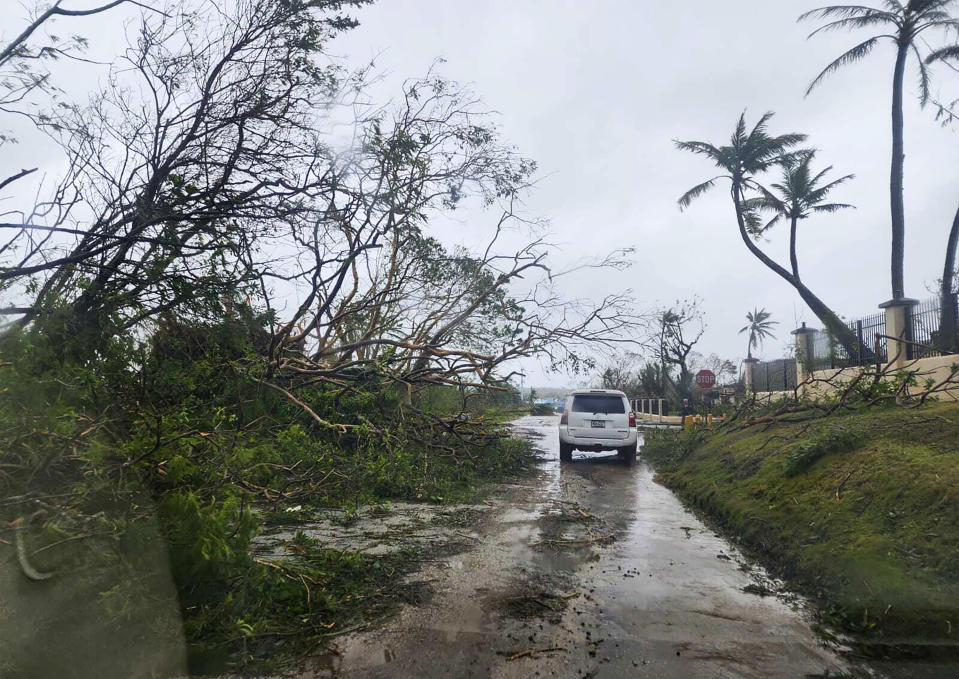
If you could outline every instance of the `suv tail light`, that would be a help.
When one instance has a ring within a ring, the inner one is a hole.
[[[563,425],[567,425],[568,423],[568,411],[564,410],[561,417],[560,424]]]
[[[628,423],[630,428],[632,428],[636,427],[636,416],[634,412],[630,412],[628,418]]]

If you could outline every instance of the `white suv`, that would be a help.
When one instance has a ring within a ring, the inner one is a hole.
[[[614,451],[630,465],[635,461],[637,448],[637,433],[635,415],[631,410],[627,397],[623,392],[614,390],[594,389],[574,391],[567,396],[559,426],[560,456],[561,463],[572,461],[572,450],[577,449],[587,451]]]

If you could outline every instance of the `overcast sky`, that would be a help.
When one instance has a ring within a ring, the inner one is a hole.
[[[779,322],[777,340],[766,344],[764,356],[778,358],[798,322],[819,323],[790,287],[758,262],[740,241],[727,191],[722,187],[681,214],[675,200],[689,187],[713,175],[709,162],[673,149],[673,138],[724,142],[743,108],[753,118],[767,110],[776,111],[772,132],[802,131],[819,150],[819,163],[835,165],[837,174],[856,173],[856,179],[836,192],[834,199],[855,204],[859,209],[802,223],[799,248],[804,280],[838,313],[852,319],[878,312],[877,305],[891,297],[889,267],[889,180],[891,71],[895,55],[891,45],[878,49],[868,61],[848,67],[804,99],[807,83],[832,59],[867,36],[838,34],[805,39],[815,24],[796,24],[797,15],[817,5],[805,0],[690,0],[683,3],[613,0],[586,3],[579,0],[383,0],[359,13],[361,27],[335,41],[333,49],[358,61],[376,56],[377,67],[392,74],[391,84],[424,73],[439,56],[443,75],[469,83],[499,115],[506,138],[539,162],[541,183],[527,201],[528,212],[550,219],[554,242],[565,243],[571,259],[609,247],[636,245],[635,264],[630,272],[596,274],[581,283],[591,296],[630,286],[643,306],[695,295],[702,297],[708,325],[701,350],[739,359],[745,355],[745,338],[737,334],[749,309],[765,306]],[[914,72],[908,73],[906,131],[907,294],[924,299],[940,274],[948,230],[959,201],[959,169],[956,131],[939,128],[932,111],[918,108]],[[935,89],[959,97],[959,76],[941,72]],[[785,240],[775,236],[762,247],[786,263]],[[544,378],[534,366],[530,370],[532,382],[562,384],[565,377]]]
[[[780,323],[776,340],[765,344],[764,357],[779,358],[799,322],[819,325],[792,289],[752,257],[740,241],[726,187],[720,187],[681,214],[675,201],[686,189],[714,174],[709,162],[673,149],[673,138],[725,142],[744,108],[752,121],[765,110],[776,111],[771,132],[803,131],[819,151],[819,162],[858,176],[832,198],[859,206],[856,211],[814,218],[802,224],[799,249],[804,281],[838,313],[851,319],[878,312],[877,305],[889,298],[889,107],[893,49],[888,45],[876,50],[868,61],[845,69],[804,99],[805,87],[824,65],[866,36],[835,34],[806,39],[814,24],[797,25],[796,16],[816,5],[806,0],[688,0],[684,4],[631,0],[382,0],[357,12],[362,26],[336,39],[331,49],[358,65],[375,56],[379,73],[386,75],[378,92],[396,94],[403,79],[421,76],[441,57],[440,74],[468,84],[497,112],[505,138],[539,163],[540,182],[525,204],[527,215],[549,219],[553,242],[564,245],[555,258],[560,266],[619,247],[635,246],[635,265],[627,272],[595,272],[578,277],[574,295],[594,297],[632,287],[640,309],[696,295],[702,298],[709,328],[698,349],[737,360],[745,355],[745,338],[737,334],[749,309],[765,306]],[[907,86],[906,137],[907,295],[925,299],[941,271],[946,236],[959,200],[958,131],[940,128],[931,110],[917,107],[914,71],[910,71]],[[92,56],[105,56],[123,47],[120,16],[112,13],[70,27],[92,38]],[[441,226],[445,242],[474,243],[491,223],[481,215],[466,213]],[[959,97],[959,75],[942,71],[933,89],[952,99]],[[575,382],[565,376],[546,376],[538,366],[529,365],[530,383],[558,386]],[[783,229],[762,246],[782,262],[788,261]],[[0,0],[0,7],[22,7],[16,0]]]

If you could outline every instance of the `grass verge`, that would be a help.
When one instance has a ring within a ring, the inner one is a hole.
[[[786,420],[742,429],[711,432],[650,432],[642,452],[657,470],[659,480],[720,524],[761,556],[773,571],[785,577],[819,602],[824,620],[881,646],[959,648],[959,413],[959,404],[934,404],[918,409],[889,408],[841,415],[811,423]]]

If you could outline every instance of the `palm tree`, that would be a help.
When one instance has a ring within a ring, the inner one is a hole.
[[[812,82],[807,90],[807,94],[829,75],[846,65],[862,60],[882,41],[889,40],[896,46],[896,58],[893,72],[892,93],[892,153],[890,177],[890,201],[892,234],[891,267],[892,294],[894,299],[904,299],[904,237],[905,227],[903,189],[904,155],[903,124],[903,83],[906,63],[910,55],[915,55],[918,68],[921,104],[925,105],[929,97],[929,74],[917,44],[919,36],[930,29],[959,27],[959,22],[950,16],[949,9],[957,0],[882,0],[883,9],[860,5],[842,5],[817,8],[801,15],[798,20],[816,19],[827,21],[809,36],[825,31],[878,27],[887,31],[873,36],[853,47],[829,64]]]
[[[849,204],[825,202],[832,189],[855,177],[851,173],[825,184],[820,183],[833,168],[830,166],[813,175],[810,165],[815,156],[815,152],[809,152],[794,162],[788,162],[783,165],[781,182],[771,184],[777,195],[760,186],[763,195],[749,202],[751,207],[775,211],[775,216],[764,226],[763,231],[770,229],[781,219],[788,219],[790,223],[790,235],[789,248],[792,273],[797,280],[801,279],[799,271],[797,252],[797,225],[799,220],[807,219],[812,213],[832,213],[840,210],[855,207]]]
[[[752,312],[747,312],[746,316],[748,324],[739,331],[739,334],[749,333],[747,349],[747,359],[752,360],[751,350],[755,347],[757,348],[761,347],[765,338],[773,337],[772,328],[779,322],[770,320],[772,314],[764,309],[757,309]]]
[[[801,297],[832,335],[852,355],[859,349],[855,335],[824,302],[815,295],[799,278],[772,259],[753,241],[764,232],[757,213],[760,206],[754,198],[747,198],[746,190],[759,191],[761,197],[769,193],[756,181],[756,176],[775,167],[792,164],[811,154],[809,150],[795,149],[807,136],[795,133],[771,137],[765,130],[772,113],[765,113],[748,133],[744,112],[739,119],[728,146],[717,146],[701,141],[674,141],[677,148],[705,156],[724,172],[692,188],[678,200],[681,209],[686,209],[692,201],[712,188],[718,180],[728,180],[741,238],[749,251],[765,265],[795,288]]]
[[[953,353],[959,350],[959,310],[957,310],[954,287],[957,276],[956,258],[959,241],[959,210],[956,211],[948,239],[941,288],[940,337],[940,348],[947,353]]]
[[[959,312],[957,312],[954,287],[957,276],[957,263],[956,258],[959,247],[959,210],[957,210],[947,240],[946,251],[940,287],[941,308],[940,315],[939,347],[941,351],[948,353],[959,351]],[[959,62],[959,44],[933,51],[926,59],[927,63],[943,62],[955,70],[956,66],[949,62]],[[950,110],[949,115],[954,115]]]

